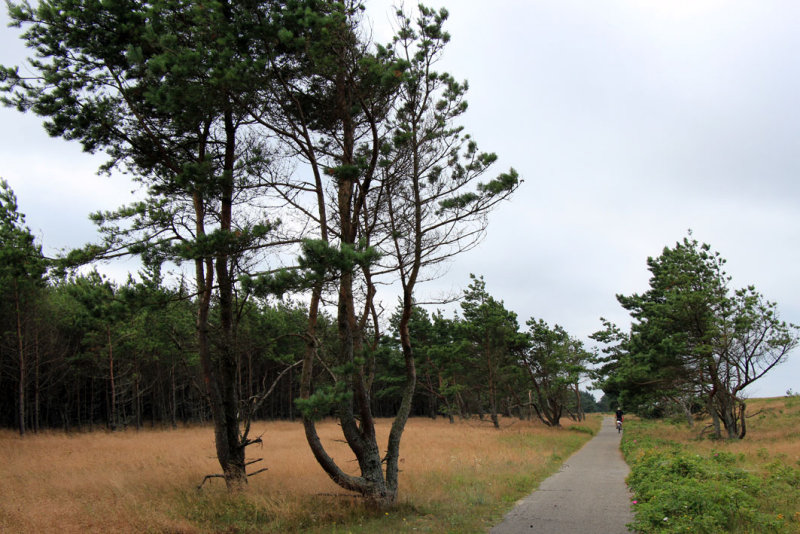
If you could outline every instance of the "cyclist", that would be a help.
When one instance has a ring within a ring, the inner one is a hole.
[[[618,407],[615,414],[616,416],[616,424],[618,432],[622,431],[621,430],[623,419],[623,412],[621,408],[622,407]]]

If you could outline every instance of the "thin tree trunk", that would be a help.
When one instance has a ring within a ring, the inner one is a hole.
[[[459,416],[462,421],[468,418],[468,414],[466,404],[461,393],[457,391],[455,395],[459,411]],[[455,386],[455,381],[454,384]]]
[[[740,430],[738,437],[739,439],[743,439],[746,434],[746,414],[745,416],[746,408],[746,403],[741,402],[739,406],[739,410]]]
[[[26,378],[25,357],[23,347],[23,337],[21,320],[20,299],[17,280],[15,278],[14,283],[14,299],[16,319],[16,324],[17,344],[19,363],[18,412],[18,427],[20,436],[25,436],[25,386]]]
[[[111,431],[116,430],[117,423],[116,404],[116,390],[115,385],[114,362],[112,340],[110,324],[106,326],[107,332],[108,354],[109,370],[110,392],[110,409],[109,424]]]
[[[90,394],[89,417],[89,431],[91,432],[93,431],[94,419],[95,393],[96,395],[95,388],[95,383],[94,378],[90,378]]]
[[[293,370],[294,369],[290,368],[288,374],[288,406],[289,420],[294,422],[295,418],[293,408],[294,404],[293,391]]]
[[[248,371],[247,384],[247,392],[248,398],[253,398],[254,394],[253,387],[253,360],[252,362],[253,351],[248,349],[247,354],[247,367]]]
[[[532,391],[528,389],[528,396],[529,402],[528,407],[529,415],[529,419],[533,420],[533,407],[534,405],[532,395]]]
[[[171,404],[171,425],[173,430],[177,429],[177,398],[176,394],[175,371],[175,364],[173,363],[170,374],[170,382]]]
[[[721,429],[719,417],[717,411],[714,400],[713,393],[708,400],[708,410],[712,418],[712,424],[714,435],[717,439],[721,439]]]
[[[490,354],[487,354],[488,380],[490,411],[490,415],[493,426],[497,429],[500,429],[497,406],[497,398],[496,383],[493,363],[493,359]]]
[[[135,404],[135,408],[136,430],[139,431],[142,429],[142,407],[140,387],[140,379],[139,364],[138,359],[134,362],[135,367],[134,390]],[[153,414],[155,413],[155,400],[154,398],[152,410]],[[154,391],[153,395],[155,395],[155,386],[153,390]]]
[[[81,394],[81,389],[84,385],[77,381],[76,382],[75,392],[76,404],[77,426],[80,429],[82,426],[82,413]],[[68,404],[65,400],[65,412],[67,415],[67,421],[69,417]],[[67,427],[68,426],[68,422],[66,422]]]
[[[418,264],[414,270],[404,293],[403,311],[399,327],[401,346],[404,353],[406,381],[400,407],[393,423],[387,449],[386,461],[387,503],[393,503],[396,499],[399,480],[399,450],[402,434],[410,414],[414,391],[416,387],[416,369],[409,325],[413,309],[413,286],[418,268]]]
[[[578,421],[582,421],[586,418],[583,412],[581,394],[580,396],[579,384],[576,383],[574,386],[574,390],[576,395],[576,400],[577,408],[576,413]]]
[[[684,399],[686,398],[680,398],[678,402],[686,418],[689,428],[693,428],[694,424],[694,419],[693,415],[691,411],[691,401]]]
[[[35,358],[34,367],[35,374],[34,381],[34,432],[39,434],[40,426],[40,357],[39,334],[39,329],[37,328],[34,335],[34,354]]]

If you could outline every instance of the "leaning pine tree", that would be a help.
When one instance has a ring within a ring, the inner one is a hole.
[[[621,402],[644,411],[666,401],[671,402],[690,394],[704,405],[711,417],[714,435],[721,438],[723,428],[728,439],[743,438],[746,433],[746,403],[743,390],[785,360],[800,338],[800,328],[779,320],[775,303],[769,302],[752,287],[731,291],[728,286],[731,279],[724,270],[725,260],[708,246],[688,237],[671,248],[665,247],[661,256],[646,260],[651,274],[650,289],[644,293],[617,297],[622,306],[630,313],[633,320],[629,336],[621,336],[615,326],[606,322],[606,331],[595,334],[595,339],[619,341],[617,349],[608,351],[612,360],[608,364],[615,372],[605,380],[604,390],[620,394]]]
[[[318,462],[335,482],[384,506],[393,503],[397,497],[399,449],[417,380],[413,350],[408,328],[415,288],[424,267],[434,265],[477,243],[486,225],[486,214],[514,191],[519,181],[514,170],[482,185],[476,181],[497,158],[477,151],[476,144],[453,123],[466,108],[463,98],[467,86],[431,69],[450,37],[441,28],[448,14],[421,7],[419,22],[414,26],[407,15],[398,12],[400,28],[392,46],[375,46],[360,37],[360,2],[319,3],[328,7],[315,13],[287,11],[280,40],[296,50],[271,63],[273,83],[264,86],[271,104],[253,112],[255,120],[268,127],[308,164],[312,177],[309,181],[281,182],[273,185],[317,226],[316,239],[306,241],[300,267],[312,285],[306,355],[298,404],[302,410],[307,439]],[[385,450],[378,444],[371,401],[380,328],[376,306],[377,276],[399,276],[403,290],[400,335],[405,364],[401,400]],[[359,475],[347,474],[328,453],[317,434],[315,420],[332,412],[338,417],[345,439],[358,461]],[[320,302],[329,290],[336,304],[337,350],[329,359],[318,352],[317,323]],[[260,279],[260,287],[274,291],[293,276],[267,276]],[[314,362],[325,359],[325,374],[317,373]]]

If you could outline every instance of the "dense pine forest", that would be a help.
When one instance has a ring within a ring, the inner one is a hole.
[[[62,429],[68,432],[127,428],[164,427],[207,422],[211,418],[195,341],[195,303],[182,283],[167,288],[158,269],[144,270],[120,285],[95,272],[58,278],[23,279],[4,278],[2,306],[2,372],[0,376],[0,414],[2,426],[30,433],[45,429]],[[492,416],[492,402],[499,413],[528,418],[546,413],[528,398],[534,383],[520,358],[525,346],[514,315],[487,294],[481,280],[465,295],[473,301],[483,299],[486,306],[481,317],[473,304],[466,305],[462,315],[447,316],[415,308],[411,328],[417,346],[416,357],[419,376],[412,413],[419,416],[440,417]],[[253,404],[252,419],[294,419],[300,416],[294,401],[299,395],[300,363],[305,346],[303,336],[308,311],[304,303],[250,298],[236,303],[236,381],[242,400]],[[370,349],[375,365],[371,405],[377,417],[394,416],[401,399],[397,376],[403,365],[394,316]],[[582,410],[594,411],[594,399],[584,391],[576,398],[579,374],[564,378],[556,397],[563,405],[563,414],[578,418]],[[500,361],[487,360],[478,340],[489,333],[483,320],[495,313],[494,342],[507,348]],[[322,354],[334,352],[337,334],[331,316],[321,319]],[[45,262],[34,245],[25,261]],[[580,345],[562,334],[563,349]],[[494,376],[496,383],[487,383],[486,376]]]

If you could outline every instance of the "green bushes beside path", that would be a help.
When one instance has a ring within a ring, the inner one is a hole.
[[[622,443],[623,454],[632,469],[628,483],[634,495],[635,531],[646,533],[715,533],[724,532],[747,533],[800,533],[800,466],[789,465],[785,459],[771,458],[763,447],[754,454],[736,451],[742,446],[725,442],[714,442],[715,449],[708,449],[708,441],[683,442],[657,437],[661,426],[673,426],[668,423],[628,421]]]

